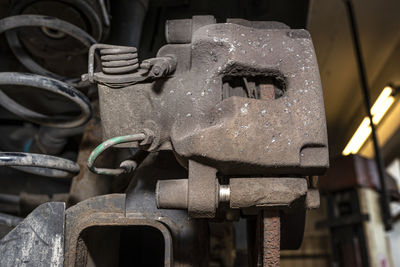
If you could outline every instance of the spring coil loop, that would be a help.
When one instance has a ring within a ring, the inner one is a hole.
[[[137,49],[134,47],[112,46],[113,47],[107,46],[103,48],[100,48],[101,60],[102,69],[104,73],[109,74],[122,74],[132,72],[138,69],[139,67]]]
[[[61,96],[74,103],[82,110],[78,116],[50,115],[39,113],[24,106],[19,104],[0,90],[0,105],[21,118],[41,125],[56,128],[72,129],[82,126],[88,122],[92,115],[92,110],[90,101],[85,95],[74,87],[84,83],[76,83],[70,80],[50,72],[41,67],[28,57],[24,57],[24,54],[17,54],[18,60],[26,59],[20,62],[31,71],[44,74],[40,75],[26,73],[10,72],[0,72],[0,85],[11,85],[26,86],[47,91]],[[79,165],[75,162],[59,157],[43,154],[16,152],[0,152],[0,166],[8,166],[26,172],[41,176],[57,178],[70,178],[76,175],[80,169]],[[67,34],[81,42],[88,48],[96,42],[89,34],[74,25],[59,19],[46,16],[36,15],[18,15],[9,17],[0,20],[0,34],[12,30],[22,27],[44,27],[62,32]],[[56,78],[50,78],[46,76],[51,76]],[[59,79],[67,81],[63,82]]]

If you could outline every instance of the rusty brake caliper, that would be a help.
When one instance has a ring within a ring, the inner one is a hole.
[[[233,18],[219,25],[212,16],[196,16],[189,20],[173,20],[167,22],[166,31],[167,44],[159,50],[156,58],[143,61],[139,67],[135,48],[96,45],[91,48],[88,79],[98,84],[102,125],[105,139],[144,133],[143,138],[151,136],[151,141],[143,145],[139,142],[121,143],[120,147],[139,147],[150,152],[166,150],[173,151],[179,163],[188,169],[188,179],[161,180],[157,183],[155,196],[158,209],[186,209],[191,218],[215,218],[232,211],[245,216],[259,216],[262,231],[257,231],[257,261],[264,266],[278,266],[280,247],[297,247],[301,242],[303,228],[296,233],[285,234],[289,229],[288,219],[293,212],[318,207],[320,198],[312,176],[322,174],[328,167],[327,136],[322,91],[316,58],[310,36],[307,31],[289,29],[286,25],[274,22],[252,22]],[[94,55],[96,48],[100,48],[102,71],[94,72]]]

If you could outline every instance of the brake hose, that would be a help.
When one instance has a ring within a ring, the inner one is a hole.
[[[93,150],[88,159],[87,167],[94,173],[102,175],[117,176],[121,174],[133,171],[136,167],[136,162],[131,160],[126,160],[121,163],[119,168],[114,169],[104,168],[99,168],[94,166],[96,160],[104,151],[113,146],[124,143],[135,142],[140,142],[140,145],[146,145],[151,143],[153,138],[152,132],[146,129],[142,133],[122,136],[115,137],[107,140],[102,143]]]

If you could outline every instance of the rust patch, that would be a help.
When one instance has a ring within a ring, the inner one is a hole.
[[[264,227],[263,232],[264,236],[263,249],[263,267],[280,267],[280,216],[278,210],[263,210],[263,223]]]
[[[269,99],[275,99],[275,89],[274,85],[270,84],[261,84],[259,85],[260,99],[264,100]]]

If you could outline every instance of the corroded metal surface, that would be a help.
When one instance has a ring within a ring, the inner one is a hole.
[[[217,206],[218,208],[218,195],[217,186],[218,184],[216,176],[216,169],[190,160],[189,163],[188,193],[188,212],[191,217],[198,218],[211,218],[215,217]]]
[[[187,218],[219,218],[225,212],[236,211],[251,216],[258,216],[257,229],[255,234],[257,259],[254,263],[262,266],[279,266],[279,253],[281,246],[281,215],[283,231],[290,231],[290,221],[300,221],[293,236],[283,235],[285,248],[298,247],[302,237],[304,225],[304,208],[318,206],[318,191],[310,189],[305,176],[322,174],[328,168],[328,154],[326,126],[321,84],[313,46],[309,33],[304,30],[293,30],[280,23],[251,22],[235,18],[227,23],[216,23],[212,16],[197,16],[190,20],[175,20],[167,23],[166,32],[168,43],[158,51],[157,58],[144,61],[143,66],[149,65],[149,71],[157,71],[145,80],[141,69],[113,76],[111,80],[97,79],[101,109],[102,127],[105,139],[139,133],[146,129],[154,134],[150,144],[142,149],[152,152],[134,174],[126,195],[125,216],[142,217],[164,223],[173,236],[174,260],[181,266],[206,265],[206,259],[197,256],[205,251],[198,247],[207,243],[203,238],[202,221],[191,221]],[[162,59],[174,60],[174,67],[170,69]],[[138,147],[137,142],[118,145],[127,148]],[[159,59],[161,66],[153,70],[150,63]],[[179,170],[178,163],[188,171]],[[193,251],[198,259],[194,264]],[[188,212],[176,210],[187,208]],[[201,237],[195,240],[194,233]]]
[[[186,174],[184,169],[178,164],[169,152],[163,153],[152,153],[147,157],[135,172],[131,185],[128,189],[126,194],[115,194],[100,196],[83,201],[68,209],[66,213],[65,250],[65,261],[64,266],[84,266],[89,261],[100,261],[105,266],[113,265],[117,262],[114,253],[118,254],[118,234],[110,236],[100,242],[109,242],[108,249],[102,253],[99,246],[91,245],[94,241],[84,233],[95,227],[122,226],[126,227],[137,226],[147,226],[155,228],[162,233],[164,240],[164,266],[186,267],[193,266],[206,267],[208,262],[207,253],[208,238],[207,225],[203,220],[190,220],[186,211],[157,209],[155,201],[155,193],[156,177],[160,179],[167,177],[181,177]],[[108,230],[100,231],[96,234],[101,235]],[[137,240],[129,241],[134,244]],[[111,247],[117,250],[112,252]]]
[[[147,226],[155,228],[162,233],[164,240],[164,266],[167,267],[173,266],[173,254],[172,239],[170,231],[161,223],[155,220],[146,218],[145,215],[134,214],[130,215],[125,213],[125,194],[111,194],[90,199],[82,202],[69,209],[66,215],[66,230],[65,253],[65,259],[64,266],[85,266],[90,256],[85,243],[81,236],[85,230],[95,226],[99,227],[104,226]],[[115,262],[109,262],[109,264],[115,264]]]
[[[189,167],[191,178],[187,179],[165,180],[158,181],[156,191],[157,205],[159,208],[180,209],[187,209],[192,217],[200,216],[202,217],[213,216],[220,202],[228,202],[231,209],[262,208],[268,207],[285,208],[317,208],[319,205],[319,194],[317,189],[308,189],[307,180],[303,178],[275,177],[229,178],[229,184],[224,185],[220,185],[216,178],[214,169],[200,165],[196,166],[190,161]]]
[[[15,228],[3,238],[0,241],[0,266],[4,267],[25,266],[40,267],[38,266],[63,267],[64,229],[65,203],[60,202],[48,202],[38,207],[29,215]]]
[[[264,210],[263,213],[263,267],[280,267],[280,215],[278,210]]]
[[[125,208],[126,206],[126,213],[139,216],[145,216],[146,218],[159,221],[166,225],[171,232],[173,240],[174,254],[174,266],[179,267],[204,267],[208,266],[208,249],[209,241],[208,224],[206,220],[198,219],[193,219],[189,217],[187,211],[179,210],[158,209],[156,205],[155,187],[158,180],[165,180],[173,177],[177,179],[181,179],[187,177],[188,173],[175,159],[170,151],[162,151],[155,153],[150,153],[146,159],[141,163],[135,172],[131,184],[127,190]]]
[[[289,207],[295,204],[296,201],[302,203],[299,205],[304,207],[304,199],[307,193],[307,180],[300,178],[285,178],[234,178],[230,179],[230,208],[237,208],[262,207],[272,206],[275,207]]]
[[[104,137],[108,138],[140,132],[143,128],[148,128],[154,132],[155,136],[151,150],[173,149],[180,157],[196,161],[214,168],[220,173],[226,175],[316,174],[321,173],[328,167],[328,158],[326,126],[321,86],[316,59],[311,39],[307,31],[282,28],[252,28],[232,23],[216,24],[210,22],[191,32],[190,43],[173,43],[174,38],[158,51],[158,57],[174,54],[178,62],[174,73],[165,78],[115,89],[99,84],[99,91]],[[254,98],[240,92],[256,90],[259,96]],[[232,92],[229,98],[223,98],[223,86]],[[253,85],[251,90],[240,82],[245,78]],[[180,31],[170,23],[168,34],[172,36],[174,31]],[[231,84],[227,79],[235,81],[239,79],[239,85]],[[275,94],[272,100],[272,86]]]

